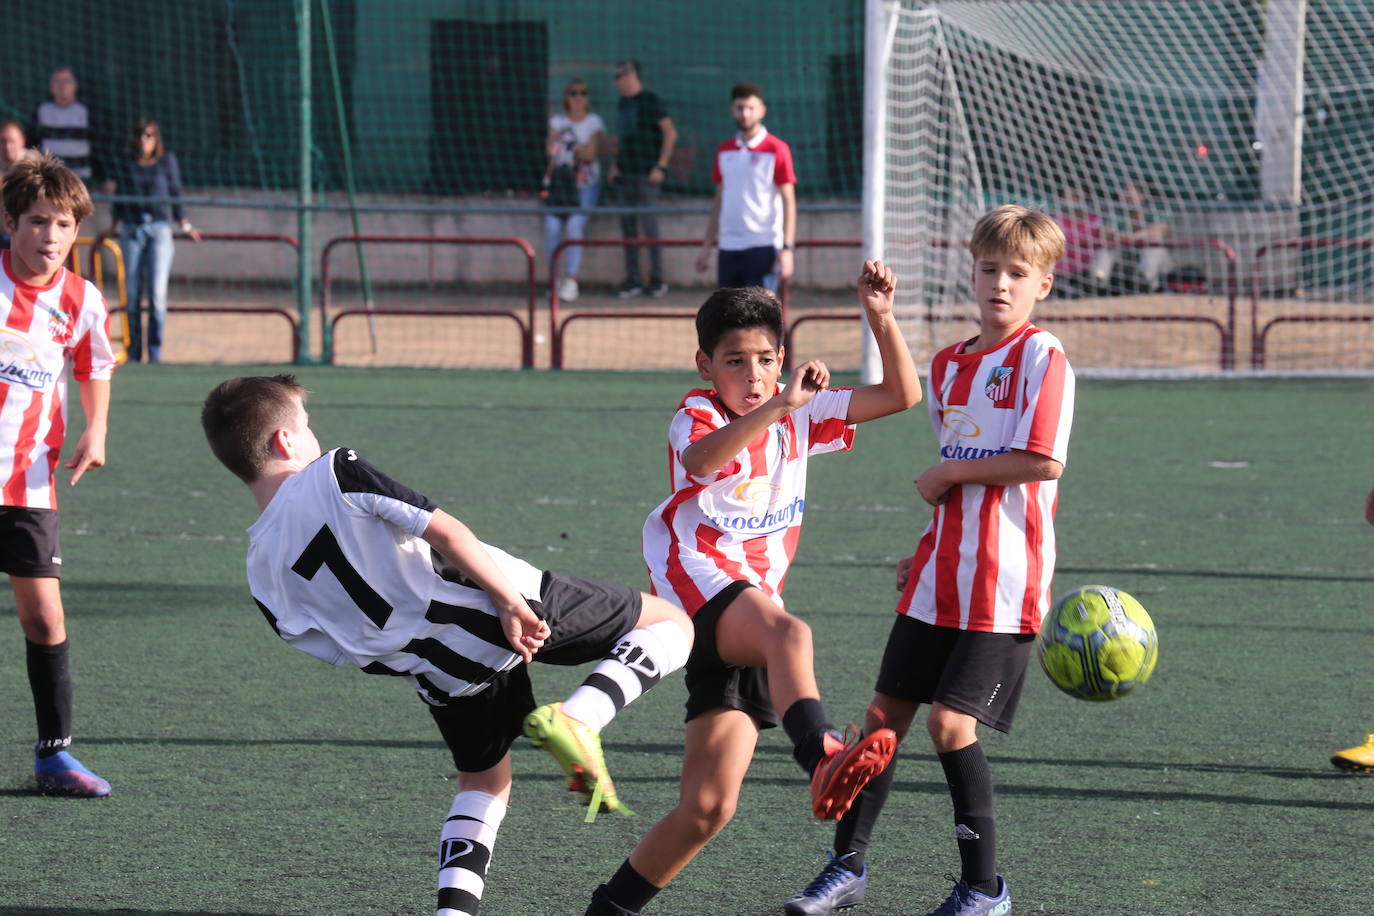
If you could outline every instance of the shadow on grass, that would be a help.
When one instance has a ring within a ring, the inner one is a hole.
[[[0,916],[34,916],[39,913],[46,914],[66,914],[66,916],[118,916],[118,914],[157,914],[157,916],[261,916],[261,914],[244,911],[180,910],[129,908],[108,909],[104,908],[68,907],[54,906],[45,904],[40,911],[30,906],[8,906],[0,905]]]
[[[997,782],[998,795],[1082,799],[1086,793],[1100,799],[1161,802],[1174,801],[1369,812],[1374,812],[1374,802],[1316,799],[1284,798],[1189,791],[1185,788],[1170,790],[1135,790],[1072,785],[1050,786],[1023,785],[1003,779]],[[992,761],[996,767],[1036,766],[1080,770],[1226,775],[1312,782],[1345,782],[1355,778],[1332,770],[1217,763],[1184,763],[1153,760],[1099,760],[1080,758],[1036,758],[997,756]],[[442,741],[325,738],[278,738],[274,739],[87,737],[82,744],[127,745],[138,744],[213,747],[325,746],[444,750]],[[683,747],[672,743],[606,743],[608,755],[655,756],[680,759]],[[679,774],[675,768],[658,775],[621,775],[616,782],[626,784],[652,784],[678,781]],[[948,790],[944,781],[900,781],[896,784],[901,790],[943,794]],[[750,775],[749,783],[775,785],[806,785],[800,773],[794,778]],[[932,754],[902,755],[902,768],[924,765],[938,768],[938,758]],[[768,745],[757,748],[755,758],[791,758],[789,747]],[[537,749],[518,743],[511,749],[517,754],[543,755]],[[17,796],[37,793],[22,789],[0,789],[0,796]],[[563,781],[562,773],[549,773],[548,781]],[[522,775],[521,780],[542,781],[546,777]]]

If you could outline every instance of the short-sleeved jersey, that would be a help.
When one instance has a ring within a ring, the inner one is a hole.
[[[55,473],[67,427],[67,390],[69,373],[79,382],[110,379],[116,366],[108,332],[108,315],[102,294],[90,283],[63,267],[47,287],[34,287],[17,280],[11,270],[11,252],[5,251],[0,259],[0,401],[0,506],[56,509]]]
[[[694,389],[686,395],[669,427],[669,454],[672,495],[649,515],[643,529],[643,549],[654,592],[694,615],[706,601],[735,580],[753,583],[781,607],[781,589],[799,540],[804,513],[807,460],[812,455],[851,448],[856,427],[845,422],[852,390],[828,389],[771,426],[731,460],[711,474],[696,478],[685,471],[680,456],[691,444],[729,423],[731,416],[714,390]]]
[[[713,167],[712,179],[721,185],[721,204],[719,220],[718,243],[721,250],[738,251],[759,247],[781,248],[784,241],[784,221],[783,202],[779,187],[797,182],[790,146],[761,126],[758,132],[749,142],[738,135],[718,147]]]
[[[285,481],[249,531],[247,570],[251,594],[278,635],[296,648],[333,665],[353,664],[368,673],[404,676],[427,702],[441,706],[447,699],[479,693],[494,676],[521,663],[504,636],[497,613],[485,591],[456,575],[440,575],[430,546],[422,538],[436,508],[430,500],[389,478],[348,448],[330,451]],[[483,544],[492,560],[537,609],[545,573],[499,549]]]
[[[938,506],[915,551],[910,577],[897,607],[897,611],[938,626],[990,632],[1035,633],[1048,606],[1056,553],[1053,519],[1057,503],[1057,480],[1006,486],[970,484],[952,487],[946,501]],[[1059,339],[1029,323],[997,347],[970,353],[962,352],[963,342],[944,349],[933,358],[928,384],[929,412],[939,444],[941,461],[984,458],[1013,450],[1025,450],[1065,462],[1074,406],[1075,380]]]

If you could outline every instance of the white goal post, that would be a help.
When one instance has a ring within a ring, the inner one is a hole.
[[[864,115],[864,253],[890,262],[899,277],[898,310],[913,352],[921,361],[974,327],[965,239],[980,214],[1005,202],[1043,208],[1067,227],[1072,249],[1056,272],[1056,288],[1035,319],[1064,340],[1076,368],[1092,373],[1374,372],[1374,207],[1368,194],[1374,175],[1374,34],[1366,3],[1345,0],[866,0]],[[881,372],[870,338],[862,362],[866,381]]]

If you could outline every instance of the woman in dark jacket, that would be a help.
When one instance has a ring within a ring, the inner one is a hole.
[[[128,299],[129,361],[139,361],[143,355],[141,302],[146,293],[148,301],[147,354],[149,362],[159,363],[167,308],[167,288],[173,254],[173,219],[178,224],[181,232],[198,243],[201,235],[187,220],[180,201],[181,179],[176,155],[165,149],[158,125],[152,118],[142,117],[135,125],[128,149],[128,157],[117,162],[115,173],[115,192],[121,195],[149,198],[141,201],[116,203],[113,208],[114,229],[118,231],[125,269]]]

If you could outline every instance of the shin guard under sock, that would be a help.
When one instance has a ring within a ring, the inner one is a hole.
[[[997,892],[996,849],[996,824],[993,799],[993,789],[989,766],[980,743],[976,742],[956,751],[937,754],[945,773],[954,809],[955,833],[961,859],[962,879],[974,889],[993,897]]]

